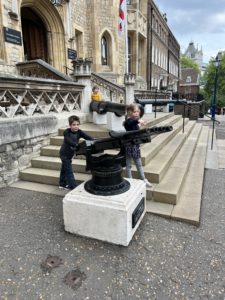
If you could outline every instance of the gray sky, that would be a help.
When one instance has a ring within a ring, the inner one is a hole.
[[[203,61],[207,63],[211,56],[216,56],[219,50],[225,50],[225,0],[155,0],[155,2],[162,14],[167,13],[168,24],[173,33],[180,45],[182,53],[185,51],[190,41],[193,41],[196,46],[203,48]]]

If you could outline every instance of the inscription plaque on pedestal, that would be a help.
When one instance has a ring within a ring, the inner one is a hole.
[[[132,228],[134,228],[141,216],[144,211],[145,207],[145,203],[144,199],[145,201],[144,197],[143,197],[136,208],[135,209],[132,214]]]

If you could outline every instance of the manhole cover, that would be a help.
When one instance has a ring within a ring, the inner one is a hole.
[[[48,255],[45,261],[42,262],[41,265],[40,265],[43,271],[46,272],[50,273],[51,272],[53,268],[59,267],[63,262],[61,258],[57,256],[54,256]]]
[[[78,269],[70,271],[65,277],[64,276],[63,282],[70,287],[75,290],[77,290],[82,284],[82,283],[86,278],[86,274]]]

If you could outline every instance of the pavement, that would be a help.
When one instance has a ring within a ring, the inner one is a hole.
[[[146,214],[128,247],[119,246],[70,234],[64,231],[62,211],[62,196],[53,195],[9,187],[0,189],[0,196],[0,299],[37,300],[103,299],[124,300],[129,299],[186,300],[191,299],[198,300],[212,299],[225,300],[225,169],[209,169],[205,171],[202,201],[201,218],[199,227],[163,218],[150,214]],[[221,122],[219,130],[223,133],[225,129],[225,123]]]

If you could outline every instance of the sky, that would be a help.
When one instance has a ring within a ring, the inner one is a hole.
[[[185,51],[191,41],[200,49],[202,46],[203,52],[203,62],[208,62],[211,57],[215,57],[220,50],[225,50],[225,0],[153,0],[159,9],[161,14],[166,13],[169,27],[180,45],[182,54]]]

